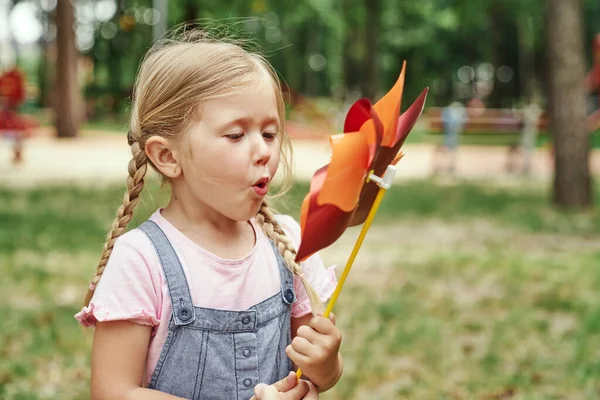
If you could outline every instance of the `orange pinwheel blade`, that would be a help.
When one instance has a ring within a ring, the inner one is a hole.
[[[317,199],[318,204],[331,204],[346,212],[350,212],[356,207],[366,176],[367,171],[369,167],[370,149],[369,143],[374,143],[375,130],[373,121],[368,120],[360,131],[345,134],[340,138],[332,141],[332,158],[328,167],[326,179]]]
[[[404,61],[401,72],[395,84],[390,91],[385,94],[373,107],[375,111],[381,120],[384,126],[384,135],[380,145],[387,147],[393,147],[396,134],[397,120],[400,113],[401,101],[404,85],[406,64]]]

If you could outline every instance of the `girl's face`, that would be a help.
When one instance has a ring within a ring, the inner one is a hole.
[[[265,74],[260,75],[247,87],[232,95],[207,101],[200,106],[198,121],[192,124],[183,143],[188,148],[183,150],[184,158],[182,162],[183,182],[193,199],[198,201],[200,206],[205,206],[233,220],[244,221],[256,215],[278,166],[281,148],[281,134],[274,86],[271,78]]]

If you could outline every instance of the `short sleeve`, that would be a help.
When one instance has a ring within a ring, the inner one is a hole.
[[[123,320],[131,321],[142,325],[157,326],[160,320],[162,299],[162,277],[156,253],[152,244],[145,234],[137,229],[133,229],[117,239],[102,277],[88,306],[83,308],[75,317],[79,323],[86,327],[94,326],[96,322]]]
[[[335,265],[326,269],[319,253],[315,253],[300,264],[307,279],[318,294],[322,301],[328,300],[331,296],[337,284],[337,279],[335,273]],[[292,307],[292,317],[299,318],[308,314],[311,312],[310,302],[307,294],[299,278],[295,277],[294,282],[294,289],[296,293],[297,300]],[[276,216],[278,222],[286,234],[292,241],[297,248],[300,244],[301,234],[300,226],[291,216],[283,215]]]

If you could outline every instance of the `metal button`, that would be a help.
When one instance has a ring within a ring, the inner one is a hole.
[[[291,289],[287,289],[285,292],[285,296],[286,300],[290,303],[292,303],[294,299],[294,294],[292,290]]]
[[[249,357],[251,353],[251,350],[249,348],[245,348],[242,353],[244,357]]]
[[[241,322],[245,325],[249,324],[251,320],[250,316],[247,315],[242,318]]]
[[[248,378],[244,380],[243,383],[245,387],[250,387],[252,384],[252,380]]]
[[[192,317],[192,313],[190,308],[187,307],[183,307],[179,309],[177,314],[178,318],[182,321],[187,321]]]

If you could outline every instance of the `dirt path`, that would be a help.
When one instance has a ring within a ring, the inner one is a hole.
[[[46,184],[72,183],[93,185],[124,182],[130,151],[122,134],[85,132],[81,138],[57,140],[47,135],[42,135],[28,141],[25,148],[25,160],[21,165],[15,166],[10,163],[11,155],[11,145],[6,141],[0,141],[0,185],[28,187]],[[495,146],[463,146],[458,150],[457,177],[461,179],[474,179],[490,181],[518,181],[523,179],[505,173],[506,148]],[[294,165],[296,178],[300,180],[310,180],[315,170],[329,162],[329,145],[327,141],[310,138],[294,139]],[[405,156],[399,164],[396,179],[400,180],[413,179],[423,179],[431,176],[435,154],[435,146],[428,144],[406,144],[403,149]],[[548,181],[552,175],[551,160],[546,150],[539,150],[534,158],[532,179],[536,181]],[[600,151],[593,151],[591,158],[591,167],[594,174],[600,175]]]

